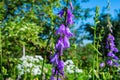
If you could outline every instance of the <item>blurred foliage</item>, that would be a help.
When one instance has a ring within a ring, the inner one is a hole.
[[[2,44],[0,44],[1,45],[2,45],[2,72],[0,75],[0,80],[2,80],[1,75],[2,77],[2,73],[5,77],[5,79],[12,76],[13,79],[17,77],[17,74],[16,65],[20,62],[16,59],[19,58],[23,55],[23,46],[25,46],[25,50],[26,54],[31,55],[36,55],[34,54],[42,55],[42,56],[46,55],[45,59],[47,59],[47,63],[49,63],[49,58],[52,53],[54,53],[54,47],[57,37],[55,34],[55,31],[64,20],[63,20],[57,15],[59,11],[63,8],[67,6],[67,0],[0,0],[0,26],[2,33]],[[75,0],[70,0],[68,1],[72,1],[74,8],[73,12],[74,16],[74,22],[75,24],[70,26],[71,29],[75,36],[71,39],[70,38],[71,47],[64,52],[64,57],[62,57],[64,60],[71,59],[74,61],[75,65],[79,67],[80,68],[85,70],[83,74],[79,74],[77,75],[82,77],[78,77],[76,78],[82,80],[88,79],[88,76],[86,78],[86,74],[87,75],[91,75],[91,71],[93,60],[93,55],[95,54],[92,46],[89,44],[82,46],[80,45],[84,39],[94,40],[93,39],[93,29],[90,27],[94,25],[89,24],[84,24],[85,21],[90,18],[93,17],[90,12],[95,9],[85,8],[81,6],[82,2],[89,2],[89,0],[79,0],[81,1]],[[99,18],[100,23],[97,26],[97,32],[102,34],[103,38],[102,39],[100,52],[105,53],[105,43],[106,33],[108,33],[107,28],[107,15],[105,14],[101,14]],[[116,10],[117,15],[116,18],[111,18],[111,22],[113,26],[113,35],[115,36],[116,42],[115,42],[119,50],[120,48],[120,42],[119,44],[120,36],[120,31],[119,33],[120,27],[120,10]],[[74,75],[71,74],[66,76],[72,80]],[[79,35],[83,33],[83,32],[87,33],[88,31],[91,35]],[[109,73],[105,73],[104,76],[109,75]],[[100,37],[99,36],[97,33],[97,37]],[[80,26],[77,25],[81,24],[80,25]],[[86,30],[86,31],[83,30],[87,29]],[[99,31],[104,31],[102,32]]]
[[[45,59],[49,60],[51,53],[54,53],[54,45],[56,41],[57,37],[55,35],[55,31],[61,23],[63,23],[64,20],[60,19],[58,15],[57,15],[59,11],[63,8],[67,6],[70,7],[67,2],[68,0],[25,0],[1,0],[0,3],[0,25],[2,37],[1,36],[2,46],[2,54],[5,54],[3,55],[2,56],[2,74],[4,75],[5,79],[8,77],[9,77],[16,73],[16,75],[13,75],[13,79],[15,79],[17,74],[16,70],[15,69],[17,63],[16,59],[21,57],[22,55],[23,57],[23,49],[25,45],[25,54],[32,55],[38,54],[43,56],[46,55]],[[80,6],[81,2],[86,2],[88,2],[88,0],[82,0],[79,2],[76,0],[69,0],[73,2],[73,6],[75,6],[73,11],[74,17],[74,22],[77,23],[78,23],[78,19],[82,19],[83,20],[90,16],[89,13],[90,9],[85,9]],[[73,38],[69,41],[74,44],[77,39],[79,37],[78,32],[74,34],[77,36]],[[75,25],[72,25],[70,28],[73,30]],[[66,57],[62,57],[66,60],[67,59]],[[73,46],[71,49],[75,47],[74,45]],[[69,51],[68,49],[68,51],[66,50],[68,53]],[[80,27],[79,30],[81,29]]]

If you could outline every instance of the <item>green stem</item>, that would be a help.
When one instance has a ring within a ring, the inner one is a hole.
[[[76,68],[75,66],[74,75],[74,80],[76,80],[77,77]],[[74,48],[75,50],[75,59],[77,60],[77,58],[76,47]],[[75,61],[76,62],[75,64],[78,68],[78,61]]]
[[[44,67],[45,59],[43,59],[43,61],[41,73],[41,80],[42,80],[43,73]]]
[[[93,57],[93,65],[92,76],[93,80],[94,80],[94,71],[95,65],[94,67],[95,59]]]
[[[95,45],[96,41],[96,25],[95,23],[94,30],[94,43],[93,44],[96,49],[96,43]],[[93,74],[92,72],[93,80],[94,80],[94,74],[95,64],[94,66],[95,62],[95,58],[93,58]]]
[[[40,80],[42,80],[43,73],[44,67],[46,56],[45,51],[44,52],[45,55],[43,55],[43,61],[42,65],[41,74]],[[56,27],[54,27],[51,34],[50,33],[50,37],[48,39],[47,44],[45,48],[47,50],[49,43],[54,32],[55,28]]]
[[[99,71],[99,56],[97,52],[96,56],[97,64],[97,74]],[[97,49],[98,51],[99,42],[98,40],[97,45]]]
[[[24,80],[27,80],[27,73],[25,71]]]
[[[0,69],[1,67],[0,72],[2,75],[2,41],[1,36],[2,38],[1,31],[1,27],[0,30]]]

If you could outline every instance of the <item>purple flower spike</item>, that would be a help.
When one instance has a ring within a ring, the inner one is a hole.
[[[105,65],[106,64],[102,62],[100,65],[100,66],[102,69]]]
[[[111,66],[113,65],[113,61],[112,60],[108,60],[107,63],[110,67]]]
[[[65,25],[63,24],[62,23],[57,31],[56,29],[56,34],[59,35],[60,35],[58,40],[55,46],[55,50],[56,52],[55,53],[51,58],[50,62],[53,64],[52,75],[50,79],[50,80],[60,80],[60,77],[58,77],[58,79],[55,77],[59,75],[59,76],[63,76],[64,78],[64,63],[61,59],[61,57],[63,54],[63,50],[64,50],[70,47],[69,38],[73,36],[72,32],[71,34],[69,27],[68,29],[69,24],[72,24],[73,23],[72,18],[73,18],[73,14],[71,13],[69,9],[68,8],[66,14],[67,12],[66,17],[67,18],[66,21]],[[61,18],[63,16],[65,11],[64,10],[63,8],[58,14]],[[70,3],[71,8],[73,8],[72,3]]]
[[[58,14],[62,19],[62,17],[64,14],[64,9],[62,9]]]
[[[107,55],[108,57],[112,57],[110,61],[109,59],[107,62],[108,65],[113,66],[115,65],[113,63],[118,60],[120,59],[114,54],[117,52],[118,52],[118,50],[115,46],[114,41],[115,39],[113,35],[109,33],[108,35],[106,45],[107,43],[106,47],[109,51],[109,53]]]

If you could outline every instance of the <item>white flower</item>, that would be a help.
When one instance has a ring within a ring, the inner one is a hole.
[[[33,62],[33,58],[34,60],[33,56],[26,56],[26,57],[28,61]]]
[[[33,64],[31,63],[29,63],[29,67],[32,68]]]
[[[22,65],[18,64],[17,68],[20,70],[22,69]]]
[[[41,74],[41,70],[40,70],[39,66],[35,66],[32,70],[33,75],[36,75]]]
[[[29,67],[29,63],[28,62],[24,60],[22,66],[25,67]]]
[[[71,73],[71,74],[75,72],[78,73],[82,73],[83,71],[84,70],[80,69],[74,65],[73,61],[71,60],[67,60],[64,65],[65,65],[66,71],[67,73]]]
[[[44,59],[40,56],[36,55],[35,57],[26,55],[27,56],[23,56],[19,59],[23,62],[20,64],[18,64],[17,68],[19,71],[19,75],[22,75],[26,73],[24,72],[29,73],[31,72],[33,75],[40,75],[41,73],[41,66],[39,62]],[[47,69],[44,68],[44,72],[47,72]]]
[[[39,59],[35,58],[32,60],[38,63],[39,61]]]
[[[68,60],[63,64],[66,65],[74,64],[72,60]]]
[[[28,68],[24,71],[30,73],[30,69]]]
[[[82,69],[78,69],[78,67],[75,71],[77,72],[75,73],[82,73],[84,71]]]
[[[66,71],[68,73],[74,73],[74,70],[71,69],[71,66],[67,66]]]
[[[42,56],[35,55],[37,56],[34,56],[40,60],[43,60]]]
[[[24,74],[24,70],[22,69],[21,69],[19,74],[22,75]]]

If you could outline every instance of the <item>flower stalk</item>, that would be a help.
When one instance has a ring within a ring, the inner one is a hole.
[[[0,29],[0,69],[1,67],[0,72],[2,75],[2,41],[1,36],[2,38],[1,26]]]
[[[53,65],[52,71],[52,75],[50,80],[56,80],[56,76],[57,78],[57,80],[60,80],[61,75],[63,78],[64,76],[64,63],[61,57],[62,57],[63,53],[63,51],[70,47],[70,42],[69,41],[70,37],[74,36],[73,35],[70,30],[68,26],[71,24],[73,24],[73,19],[72,21],[73,15],[70,9],[66,8],[65,8],[61,10],[58,14],[62,19],[63,15],[65,15],[65,23],[60,25],[59,29],[57,30],[56,31],[56,35],[59,35],[59,37],[55,45],[55,53],[52,57],[51,55],[51,60],[50,61]]]

